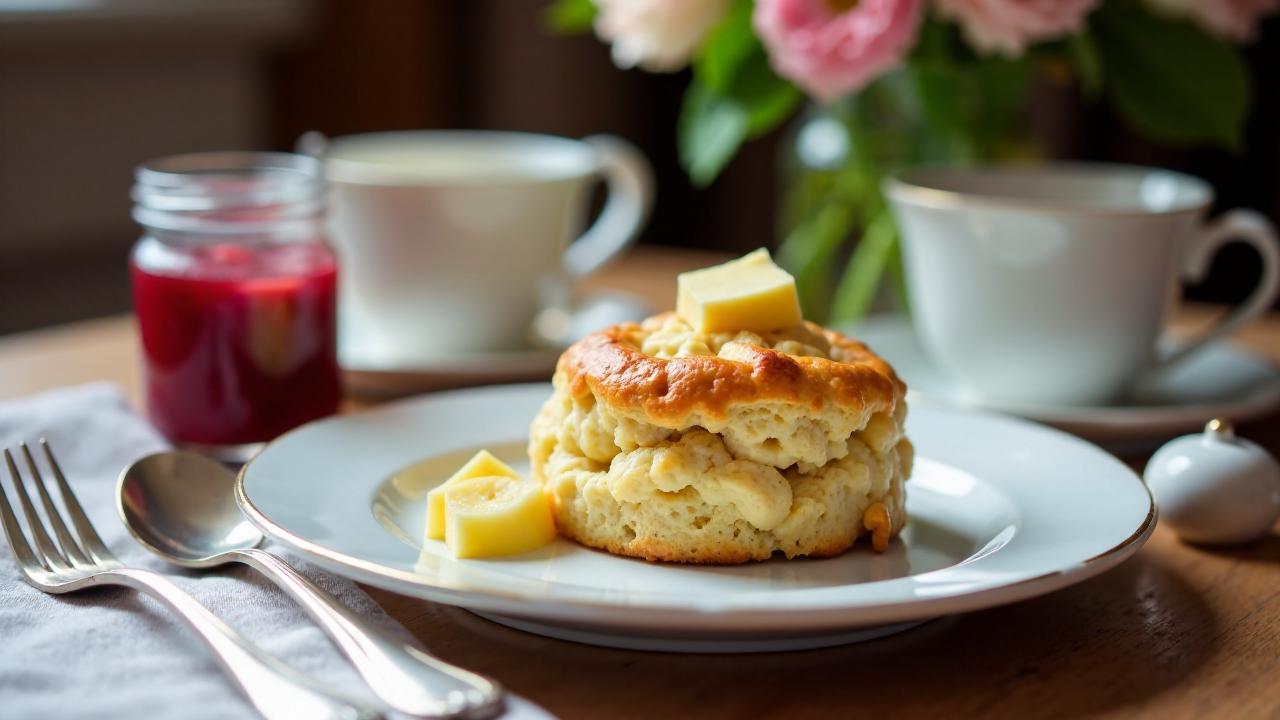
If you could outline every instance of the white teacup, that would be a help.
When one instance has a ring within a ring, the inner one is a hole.
[[[1191,176],[1157,169],[1100,164],[1051,164],[1034,166],[910,170],[886,182],[885,189],[901,230],[910,306],[916,330],[927,353],[978,399],[1005,404],[1103,404],[1121,399],[1145,374],[1171,365],[1267,311],[1280,289],[1280,258],[1274,226],[1258,213],[1236,209],[1205,225],[1204,219],[1214,197],[1210,185]],[[1190,341],[1176,342],[1165,336],[1169,312],[1180,293],[1182,281],[1202,281],[1217,249],[1237,239],[1255,246],[1263,261],[1262,280],[1247,301],[1207,332]]]
[[[387,363],[412,363],[452,355],[518,350],[529,347],[534,316],[548,305],[563,302],[569,283],[600,267],[634,241],[652,206],[653,188],[650,167],[638,150],[618,137],[594,136],[579,140],[543,135],[486,131],[394,131],[325,139],[308,133],[300,142],[301,150],[325,156],[331,192],[331,235],[340,258],[339,317],[344,342],[359,343],[361,356],[375,356]],[[582,233],[594,184],[603,178],[609,194],[598,220]]]

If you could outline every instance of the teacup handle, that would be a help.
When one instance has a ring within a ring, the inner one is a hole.
[[[601,161],[601,171],[608,193],[605,205],[598,218],[581,236],[567,248],[563,260],[564,268],[571,278],[581,278],[597,270],[634,242],[648,217],[653,203],[654,187],[651,167],[641,152],[628,142],[616,136],[594,135],[582,139],[596,149]]]
[[[1205,279],[1213,258],[1221,247],[1234,240],[1242,240],[1253,246],[1262,258],[1263,264],[1261,279],[1250,297],[1213,327],[1196,337],[1176,345],[1157,361],[1157,367],[1169,366],[1184,359],[1205,346],[1230,334],[1242,326],[1268,311],[1280,291],[1280,254],[1275,227],[1261,214],[1253,211],[1236,209],[1225,214],[1200,231],[1190,244],[1182,270],[1182,277],[1193,285]]]

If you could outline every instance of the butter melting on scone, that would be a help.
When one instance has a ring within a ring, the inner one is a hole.
[[[644,559],[698,563],[737,563],[766,559],[773,555],[827,557],[845,552],[864,534],[881,551],[906,523],[904,483],[911,470],[912,446],[903,434],[905,388],[889,366],[861,343],[807,322],[770,329],[712,331],[720,317],[786,317],[787,311],[760,302],[748,277],[740,292],[753,309],[743,314],[722,284],[710,295],[720,306],[691,319],[672,313],[609,328],[576,342],[561,357],[553,380],[555,391],[532,424],[530,448],[534,477],[549,492],[559,533],[586,545]],[[776,274],[760,272],[774,296],[793,303],[795,294],[777,293]],[[681,302],[685,316],[711,305]]]

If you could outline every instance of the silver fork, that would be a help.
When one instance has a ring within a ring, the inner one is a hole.
[[[174,611],[200,638],[258,711],[269,720],[292,718],[328,718],[347,720],[379,717],[379,712],[357,705],[286,666],[221,621],[185,591],[160,574],[145,569],[125,567],[105,546],[70,488],[47,443],[42,438],[41,445],[75,533],[70,530],[55,505],[39,469],[25,443],[19,445],[54,537],[50,536],[32,501],[9,449],[3,453],[18,502],[22,507],[33,544],[29,544],[0,482],[0,523],[26,583],[46,593],[62,594],[100,585],[122,585],[147,593]]]

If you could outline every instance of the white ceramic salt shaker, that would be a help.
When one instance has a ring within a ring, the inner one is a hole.
[[[1161,522],[1174,530],[1183,540],[1199,544],[1222,545],[1248,542],[1267,535],[1280,515],[1280,464],[1256,443],[1235,436],[1232,426],[1227,421],[1215,419],[1207,424],[1203,433],[1176,438],[1159,449],[1150,460],[1143,476],[1157,502]]]

